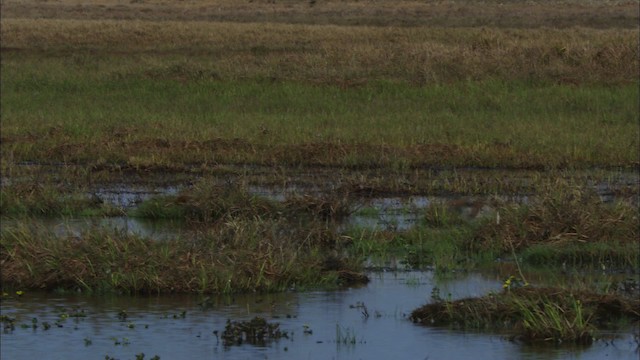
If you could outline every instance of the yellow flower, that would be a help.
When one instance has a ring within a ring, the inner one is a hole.
[[[21,296],[25,293],[24,292],[20,290],[18,291],[16,291],[16,295]]]

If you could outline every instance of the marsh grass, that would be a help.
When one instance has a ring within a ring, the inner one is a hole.
[[[555,288],[536,288],[527,286],[497,294],[490,294],[482,297],[461,299],[453,301],[437,299],[437,301],[414,310],[410,318],[415,322],[430,326],[448,326],[465,329],[489,330],[512,334],[512,338],[526,342],[551,342],[555,343],[568,342],[583,344],[590,344],[598,330],[610,327],[615,319],[640,320],[640,314],[637,309],[640,304],[637,299],[608,294],[600,294]]]
[[[2,185],[2,215],[54,215],[104,213],[97,203],[70,190],[129,176],[151,181],[152,175],[180,174],[186,178],[221,171],[220,178],[249,173],[267,183],[290,182],[288,171],[314,174],[310,185],[325,184],[336,196],[297,196],[278,203],[249,194],[247,189],[204,180],[174,196],[156,198],[142,204],[133,216],[157,218],[184,218],[204,226],[198,239],[161,242],[102,230],[64,239],[36,229],[2,229],[3,283],[49,288],[58,286],[96,291],[147,292],[201,292],[270,291],[287,287],[364,281],[357,271],[360,261],[373,255],[399,255],[413,266],[435,265],[436,269],[451,269],[514,251],[529,262],[599,262],[637,265],[630,239],[637,237],[638,219],[630,205],[605,206],[583,190],[538,188],[542,201],[520,206],[499,207],[502,222],[465,224],[449,207],[430,208],[416,230],[400,233],[354,231],[339,237],[329,223],[354,212],[352,195],[368,197],[384,194],[527,194],[543,180],[567,174],[535,172],[533,179],[457,173],[461,167],[575,171],[594,167],[638,169],[637,15],[626,2],[607,3],[605,12],[598,3],[555,2],[442,4],[407,1],[380,2],[324,1],[312,7],[306,2],[184,2],[162,5],[153,0],[128,3],[100,0],[77,9],[66,0],[54,3],[10,0],[3,4],[0,156],[1,170],[10,182],[21,179],[22,164],[60,164],[81,169],[63,180],[33,178],[22,185]],[[269,9],[270,18],[259,18],[257,9]],[[631,186],[626,195],[637,196],[637,187]],[[51,185],[71,180],[66,187]],[[352,257],[337,256],[345,249]],[[517,14],[527,10],[527,20]]]
[[[612,203],[603,202],[593,189],[575,181],[556,178],[555,180],[544,179],[536,183],[532,194],[527,201],[518,203],[506,202],[490,196],[487,202],[477,199],[462,202],[471,207],[490,207],[486,214],[468,218],[456,208],[462,199],[455,199],[445,202],[435,202],[423,210],[422,221],[408,231],[372,231],[355,228],[348,230],[347,234],[351,240],[349,251],[352,256],[380,262],[390,258],[403,258],[403,263],[413,268],[432,268],[441,274],[454,270],[488,267],[498,258],[513,259],[527,266],[536,267],[554,265],[562,268],[589,269],[637,269],[640,265],[637,250],[638,229],[640,225],[633,199],[620,199]]]
[[[288,332],[280,329],[278,323],[269,323],[264,318],[257,317],[246,321],[234,321],[228,320],[222,333],[221,337],[225,346],[239,346],[245,343],[260,346],[264,346],[273,341],[276,341],[282,338],[289,338]]]
[[[525,260],[539,264],[547,263],[590,264],[602,264],[634,268],[638,267],[637,247],[638,231],[640,221],[637,212],[637,207],[627,202],[618,202],[614,204],[605,204],[591,189],[559,180],[540,186],[536,197],[528,204],[506,206],[497,210],[500,214],[500,221],[487,221],[478,227],[475,234],[465,246],[472,252],[494,249],[502,253],[521,252]]]
[[[132,212],[133,216],[153,219],[166,218],[182,219],[205,223],[210,223],[221,219],[230,218],[237,219],[242,218],[246,219],[255,218],[273,218],[277,216],[280,209],[278,204],[263,197],[252,195],[240,185],[220,185],[203,180],[191,187],[182,191],[177,195],[156,197],[144,202]]]
[[[80,189],[70,189],[60,184],[56,185],[46,182],[27,182],[0,186],[0,215],[16,217],[27,216],[89,216],[112,215],[121,215],[122,211],[113,206],[104,203],[96,197],[89,195]]]
[[[355,200],[346,193],[339,192],[315,196],[307,195],[288,195],[284,201],[280,202],[250,193],[246,186],[241,184],[229,184],[221,185],[211,181],[213,179],[206,179],[198,182],[193,186],[182,191],[176,195],[155,197],[144,202],[131,212],[132,216],[145,218],[160,219],[167,218],[180,219],[202,223],[212,223],[220,220],[233,219],[283,219],[300,224],[308,222],[318,222],[335,223],[344,219],[353,212]]]
[[[112,231],[102,230],[86,231],[75,237],[60,237],[44,229],[23,226],[3,227],[0,239],[3,259],[2,283],[4,287],[79,290],[90,292],[147,293],[195,292],[202,293],[227,293],[257,291],[277,291],[293,287],[335,287],[344,282],[366,281],[366,277],[354,277],[358,272],[358,264],[329,256],[334,234],[317,227],[293,227],[288,223],[270,220],[248,220],[236,219],[222,223],[191,240],[175,239],[161,242]]]
[[[340,344],[345,345],[355,345],[357,342],[355,331],[351,328],[347,327],[343,327],[336,323],[336,342],[339,346]]]
[[[550,302],[543,302],[541,306],[538,304],[527,303],[519,299],[514,301],[516,306],[523,317],[524,338],[531,339],[540,339],[544,341],[565,341],[586,344],[590,344],[593,340],[593,327],[590,323],[590,319],[584,317],[582,304],[580,300],[570,299],[567,301],[573,308],[565,309],[558,305]]]

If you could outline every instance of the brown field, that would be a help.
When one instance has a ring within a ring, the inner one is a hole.
[[[189,62],[178,76],[207,76],[225,80],[263,78],[337,84],[345,87],[362,85],[370,79],[401,81],[419,85],[465,80],[496,78],[511,80],[540,80],[576,85],[583,83],[617,84],[635,82],[638,77],[638,31],[618,28],[605,30],[585,28],[559,29],[442,28],[420,27],[415,28],[254,23],[147,21],[31,19],[4,18],[1,30],[3,60],[8,68],[12,62],[40,62],[43,56],[53,59],[74,55],[73,61],[79,62],[111,56],[128,60],[125,65],[120,61],[109,61],[109,70],[126,74],[139,67],[153,77],[149,70],[181,58]]]
[[[636,28],[638,23],[638,1],[581,1],[577,0],[555,1],[546,0],[530,1],[517,0],[497,1],[422,1],[400,0],[383,1],[367,0],[246,0],[242,1],[224,0],[207,1],[203,0],[175,1],[151,0],[99,0],[90,2],[73,0],[29,0],[23,1],[9,0],[2,3],[2,17],[7,18],[103,20],[188,21],[242,22],[390,26],[483,27],[526,28],[540,28],[544,27],[565,28],[576,26],[598,28]]]

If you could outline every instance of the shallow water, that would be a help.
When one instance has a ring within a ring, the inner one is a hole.
[[[586,348],[548,346],[533,347],[510,342],[497,335],[458,332],[415,325],[406,318],[412,310],[428,301],[433,287],[438,286],[442,295],[451,294],[452,298],[482,295],[489,291],[499,291],[501,283],[476,274],[459,279],[444,281],[434,279],[432,272],[383,272],[370,274],[372,282],[366,287],[335,291],[292,292],[277,294],[211,297],[211,307],[205,310],[198,304],[202,299],[198,296],[100,297],[78,295],[26,294],[21,297],[2,301],[0,308],[2,314],[17,318],[15,330],[3,332],[0,353],[2,359],[81,359],[113,357],[117,359],[135,359],[136,354],[144,353],[146,360],[157,354],[162,359],[208,358],[233,359],[542,359],[638,359],[637,345],[629,333],[609,344],[600,341]],[[290,333],[291,337],[262,346],[247,345],[224,347],[213,332],[222,333],[227,319],[247,320],[259,316],[280,324],[280,328]],[[60,313],[69,312],[76,307],[86,312],[86,318],[69,318],[61,322],[62,328],[54,325]],[[354,335],[355,343],[338,341],[336,326],[343,332]],[[35,316],[38,320],[37,330],[31,329],[31,320]],[[125,309],[128,315],[126,320],[119,319],[118,313]],[[49,330],[43,330],[41,324],[46,321],[53,325]],[[371,316],[363,316],[363,303]],[[312,333],[304,334],[305,324]]]
[[[99,230],[108,230],[158,240],[164,240],[180,238],[190,235],[190,229],[184,221],[170,220],[152,220],[121,216],[117,217],[79,217],[57,218],[30,218],[27,222],[21,219],[1,219],[2,225],[7,228],[22,226],[28,226],[47,229],[57,236],[62,237],[79,237],[88,231]]]

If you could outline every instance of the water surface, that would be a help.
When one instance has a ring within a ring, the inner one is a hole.
[[[107,296],[63,295],[32,293],[4,301],[0,305],[1,314],[17,318],[15,330],[2,332],[0,354],[2,359],[104,359],[106,355],[118,359],[135,359],[137,354],[144,353],[146,360],[156,355],[166,359],[394,359],[638,359],[637,345],[630,334],[624,334],[612,344],[599,341],[589,347],[533,347],[511,342],[498,335],[430,328],[414,324],[406,318],[412,310],[428,301],[434,286],[439,287],[441,295],[456,298],[482,295],[490,291],[500,291],[501,282],[475,273],[458,279],[439,280],[430,272],[382,272],[370,274],[372,281],[368,286],[337,291],[290,292],[277,294],[258,294],[210,297],[208,308],[202,308],[202,296]],[[282,339],[263,346],[248,345],[225,347],[214,332],[222,333],[227,319],[247,320],[259,316],[280,324],[280,328],[290,333],[290,339]],[[83,310],[87,317],[60,319],[60,314],[71,314]],[[49,330],[44,331],[41,324],[46,321],[53,325]],[[33,317],[38,319],[37,330],[31,327]],[[355,341],[343,341],[347,332]],[[343,339],[337,336],[336,327],[341,329]],[[126,320],[118,314],[126,310]],[[365,307],[369,316],[362,315]],[[54,325],[59,320],[62,327]]]

